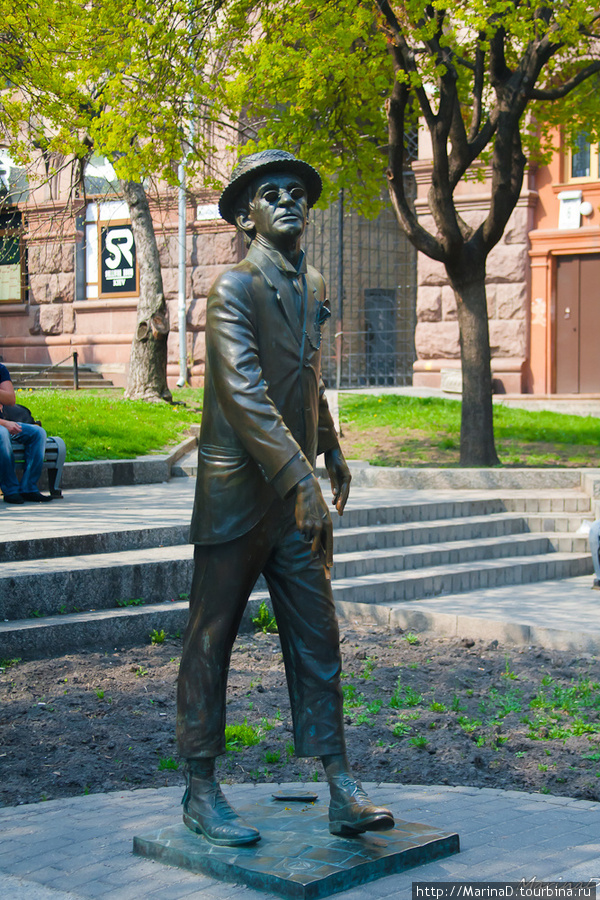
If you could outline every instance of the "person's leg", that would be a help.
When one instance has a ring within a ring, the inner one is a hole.
[[[260,836],[258,831],[244,822],[228,804],[215,777],[215,758],[225,752],[225,708],[227,679],[232,648],[247,600],[269,552],[268,532],[258,526],[242,538],[219,545],[196,547],[194,575],[190,595],[190,615],[185,635],[178,682],[177,736],[180,755],[188,762],[187,786],[183,801],[183,820],[187,827],[216,844],[237,846],[256,842]]]
[[[296,754],[299,758],[345,753],[343,718],[343,700],[340,683],[341,659],[339,648],[339,631],[331,588],[322,560],[312,556],[310,543],[299,533],[294,520],[287,517],[280,529],[279,538],[264,571],[271,596],[282,648],[291,703]]]
[[[15,471],[14,457],[12,447],[10,435],[6,427],[0,425],[0,488],[4,496],[5,501],[12,502],[11,498],[22,502],[19,483]]]
[[[595,576],[593,587],[599,589],[600,589],[600,519],[597,519],[592,525],[589,532],[589,544]]]
[[[264,572],[268,583],[280,635],[292,710],[296,755],[321,757],[330,789],[329,828],[332,833],[348,836],[370,830],[391,829],[394,825],[393,814],[386,808],[375,806],[369,799],[358,780],[352,774],[346,753],[343,720],[343,700],[340,684],[341,662],[338,627],[330,580],[322,558],[313,556],[310,543],[298,532],[294,520],[289,517]]]
[[[39,426],[23,423],[21,432],[11,436],[11,441],[24,445],[25,467],[21,478],[20,487],[21,494],[39,494],[38,483],[42,470],[46,441],[46,431]]]

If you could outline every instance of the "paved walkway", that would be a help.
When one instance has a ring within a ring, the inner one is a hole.
[[[74,900],[100,898],[111,900],[176,900],[200,897],[204,900],[227,900],[264,896],[248,888],[225,884],[131,855],[132,836],[180,819],[181,790],[167,788],[95,795],[0,809],[0,900]],[[440,786],[373,786],[373,799],[388,803],[399,817],[460,833],[461,854],[336,895],[347,900],[410,897],[412,881],[509,880],[585,880],[600,877],[600,803],[498,790]],[[189,521],[194,485],[192,479],[181,478],[165,484],[67,491],[63,500],[41,506],[10,507],[0,503],[0,538],[85,533],[147,526],[152,520],[172,525]],[[486,619],[495,637],[500,623],[519,623],[565,631],[600,634],[600,594],[590,591],[591,577],[498,589],[423,601],[418,606],[439,612]],[[448,493],[357,489],[352,494],[353,506],[378,505]],[[258,791],[271,791],[271,786],[236,785],[226,789],[233,803],[242,809]],[[325,800],[326,786],[318,785],[318,791]]]
[[[188,897],[215,900],[272,897],[245,887],[228,884],[133,856],[131,849],[133,836],[163,825],[179,822],[181,791],[175,788],[94,795],[0,810],[0,896],[5,900],[65,900],[101,898],[108,900],[183,900]],[[521,879],[581,881],[600,877],[600,804],[535,794],[464,787],[379,785],[368,787],[375,801],[388,803],[398,817],[460,833],[461,854],[334,895],[343,900],[378,900],[382,898],[410,898],[412,881],[517,881]],[[260,792],[271,791],[273,786],[236,785],[225,789],[231,801],[241,810]],[[326,786],[310,784],[326,803]]]

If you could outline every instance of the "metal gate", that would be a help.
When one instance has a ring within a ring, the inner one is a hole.
[[[329,326],[325,328],[322,349],[322,372],[326,385],[339,388],[404,385],[411,384],[415,357],[414,338],[416,319],[416,252],[398,225],[390,204],[383,199],[378,217],[371,221],[345,209],[343,195],[328,210],[312,210],[305,240],[308,261],[325,276],[332,314]]]

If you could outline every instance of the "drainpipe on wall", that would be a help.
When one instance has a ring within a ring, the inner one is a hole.
[[[178,208],[179,226],[178,230],[179,246],[178,289],[178,314],[179,336],[179,378],[177,382],[177,387],[183,387],[187,381],[186,299],[186,207],[185,174],[184,164],[182,162],[178,168],[179,181],[178,198]]]

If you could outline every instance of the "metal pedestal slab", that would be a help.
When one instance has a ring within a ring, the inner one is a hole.
[[[243,819],[259,828],[262,840],[249,847],[217,847],[178,823],[133,838],[134,853],[224,881],[241,884],[288,898],[314,900],[459,852],[459,836],[455,833],[443,833],[427,825],[396,820],[396,826],[393,830],[345,838],[331,835],[328,830],[328,806],[322,801],[306,804],[278,802],[271,797],[272,786],[257,787],[258,796],[254,804],[236,807]]]

